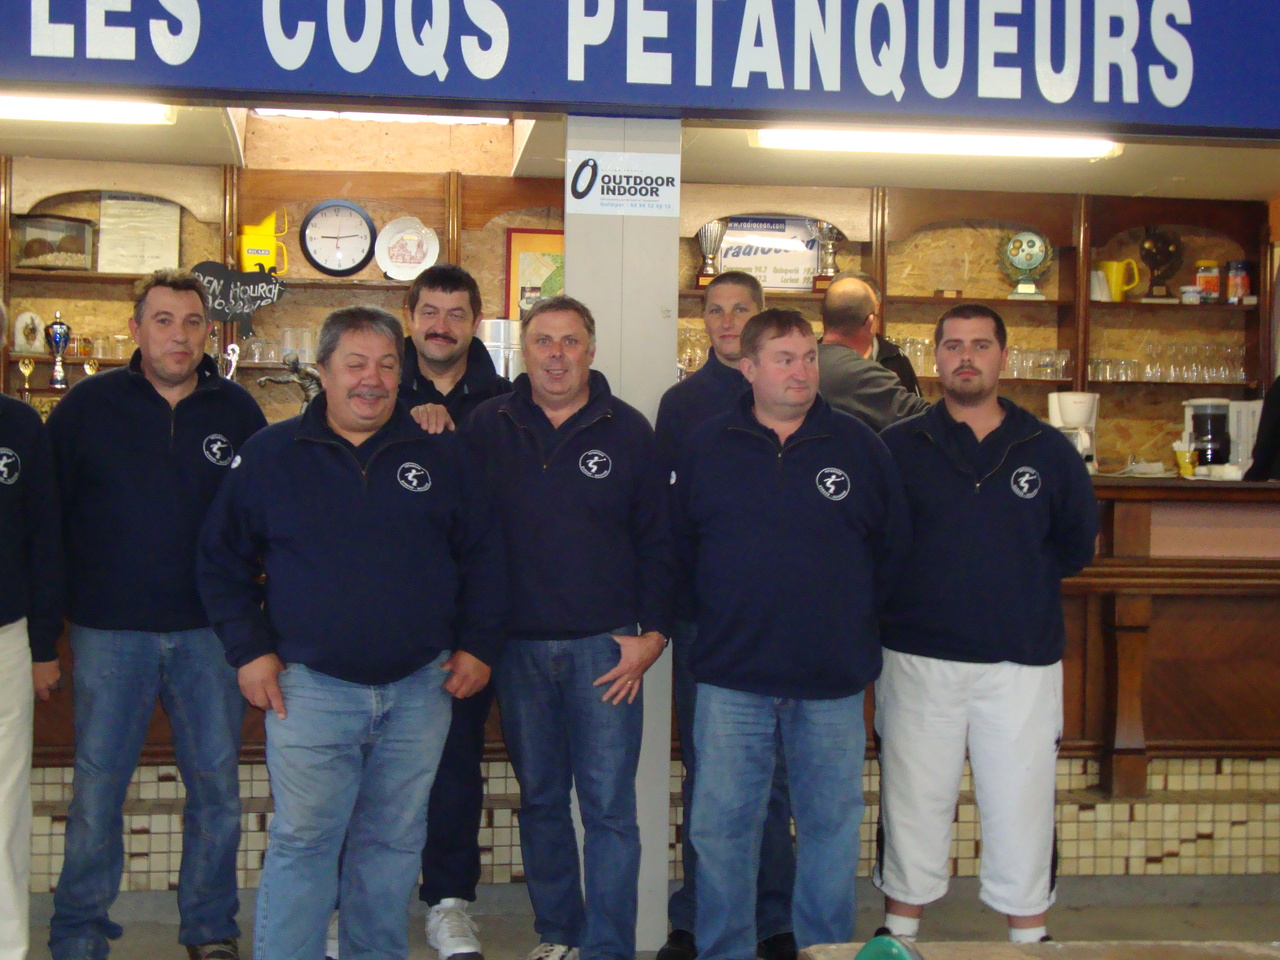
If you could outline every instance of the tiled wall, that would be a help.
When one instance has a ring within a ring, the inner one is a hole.
[[[1060,760],[1058,766],[1059,874],[1065,876],[1280,874],[1280,760],[1155,760],[1149,765],[1149,796],[1140,802],[1106,800],[1099,791],[1096,761]],[[126,890],[165,890],[176,886],[181,848],[181,782],[174,767],[142,767],[134,776],[125,810]],[[487,801],[480,834],[483,883],[521,882],[524,876],[518,834],[518,788],[508,763],[486,763]],[[70,768],[35,769],[32,776],[34,809],[32,891],[52,891],[61,867],[67,803],[71,794]],[[245,811],[238,865],[241,888],[257,886],[270,816],[269,788],[264,765],[242,765],[240,772]],[[953,871],[958,876],[976,875],[981,841],[970,776],[965,772],[952,849]],[[868,812],[862,828],[861,876],[870,875],[879,788],[878,763],[869,761],[863,776]],[[680,765],[671,764],[670,878],[681,877],[680,832],[684,827],[679,803]]]

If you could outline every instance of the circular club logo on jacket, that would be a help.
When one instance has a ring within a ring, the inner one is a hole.
[[[1028,466],[1023,466],[1014,471],[1010,481],[1013,492],[1018,496],[1024,499],[1031,499],[1037,496],[1041,488],[1041,477],[1037,470]]]
[[[580,457],[579,466],[582,472],[587,476],[594,479],[603,479],[610,474],[612,466],[611,458],[602,451],[593,449],[586,452]]]
[[[397,472],[397,479],[404,488],[412,492],[425,492],[431,488],[431,479],[427,470],[419,464],[412,462],[406,462],[401,465]]]
[[[0,483],[11,485],[19,479],[21,467],[20,457],[15,451],[7,447],[0,447]]]
[[[209,461],[218,466],[225,466],[230,463],[234,455],[234,450],[231,443],[222,434],[210,434],[203,442],[203,453]]]
[[[819,492],[828,499],[834,501],[840,501],[847,497],[851,488],[851,483],[849,477],[843,470],[833,467],[821,469],[816,477],[816,482]]]

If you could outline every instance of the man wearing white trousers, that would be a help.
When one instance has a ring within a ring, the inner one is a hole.
[[[34,695],[46,701],[61,679],[55,644],[61,631],[62,557],[59,514],[50,444],[38,413],[22,402],[0,395],[0,960],[24,960],[29,946],[29,890],[31,814],[30,781]]]
[[[943,399],[926,412],[893,425],[881,434],[904,478],[914,534],[907,569],[882,618],[884,668],[876,687],[876,726],[881,738],[881,847],[872,879],[887,898],[884,932],[915,940],[924,907],[946,893],[949,877],[951,829],[967,747],[982,829],[980,899],[1008,918],[1010,941],[1048,941],[1046,915],[1055,898],[1053,870],[1056,757],[1062,730],[1062,655],[1065,642],[1059,583],[1091,562],[1098,525],[1097,505],[1083,460],[1061,433],[998,394],[999,375],[1007,358],[1005,323],[993,309],[966,303],[944,312],[935,329],[935,350]]]

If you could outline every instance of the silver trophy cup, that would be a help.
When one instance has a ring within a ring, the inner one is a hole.
[[[715,260],[727,228],[725,221],[717,219],[706,223],[697,231],[697,238],[700,250],[703,256],[703,262],[698,273],[698,277],[713,277],[717,275]]]
[[[54,389],[65,389],[69,386],[63,362],[63,358],[70,344],[71,330],[70,326],[59,319],[56,320],[45,327],[45,336],[46,342],[54,358],[54,365],[50,380],[50,387]]]

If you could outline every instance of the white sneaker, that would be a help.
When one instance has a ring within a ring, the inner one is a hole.
[[[579,960],[579,950],[564,945],[541,943],[528,954],[526,960]]]
[[[332,913],[328,923],[326,938],[326,947],[325,952],[326,960],[340,960],[339,955],[339,913],[336,909]]]
[[[468,960],[483,960],[482,948],[478,935],[478,926],[467,912],[467,901],[459,898],[446,898],[428,910],[425,924],[428,943],[438,952],[440,960],[448,960],[453,957],[464,957]]]

